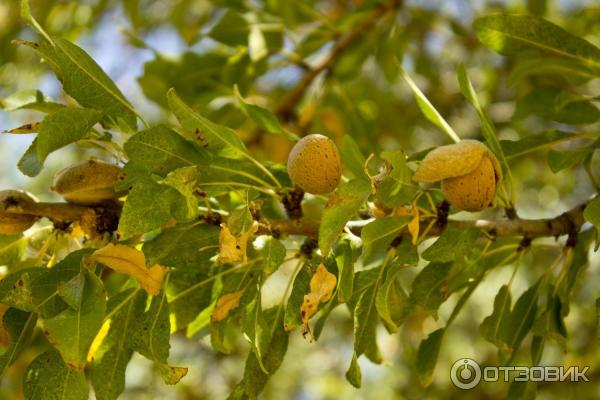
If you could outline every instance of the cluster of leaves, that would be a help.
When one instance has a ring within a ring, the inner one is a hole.
[[[22,16],[40,36],[39,42],[21,41],[43,57],[77,105],[56,104],[38,92],[22,98],[19,107],[46,112],[44,120],[15,130],[38,133],[17,167],[26,175],[37,176],[49,154],[71,143],[87,143],[108,150],[125,163],[117,190],[129,190],[114,238],[68,254],[63,260],[25,259],[26,237],[0,237],[0,263],[11,266],[9,275],[0,282],[0,299],[8,345],[0,359],[2,372],[17,360],[39,327],[47,340],[47,349],[27,367],[23,385],[25,398],[60,397],[86,399],[90,382],[98,399],[115,399],[124,389],[126,367],[134,351],[153,361],[167,385],[177,383],[188,370],[168,364],[170,334],[183,331],[191,339],[208,333],[215,352],[230,353],[236,349],[241,332],[250,345],[245,371],[230,398],[256,398],[283,361],[290,335],[301,330],[318,341],[330,313],[338,306],[347,307],[354,321],[354,349],[345,378],[354,386],[361,387],[360,355],[378,364],[384,361],[375,338],[380,322],[390,334],[415,315],[426,315],[438,320],[439,307],[455,293],[458,299],[449,318],[420,343],[414,366],[423,385],[430,385],[444,336],[464,305],[491,269],[514,262],[514,273],[497,294],[491,314],[480,323],[481,336],[496,346],[503,362],[512,362],[527,334],[532,336],[531,364],[539,363],[547,339],[566,347],[567,330],[564,322],[576,280],[588,262],[587,252],[594,238],[592,229],[579,234],[576,245],[565,250],[555,264],[563,267],[557,277],[551,267],[513,302],[510,287],[526,252],[518,238],[488,238],[475,229],[446,229],[430,247],[420,246],[439,217],[440,192],[415,186],[409,164],[422,158],[426,151],[407,156],[403,151],[388,151],[366,159],[350,134],[342,139],[341,152],[348,180],[326,198],[313,197],[319,211],[318,252],[300,246],[298,236],[282,236],[269,229],[268,221],[287,219],[280,198],[293,187],[282,164],[257,162],[235,130],[205,117],[186,100],[216,80],[237,103],[242,115],[263,131],[293,139],[273,113],[243,99],[248,86],[233,90],[237,75],[252,65],[258,69],[269,53],[282,47],[283,33],[265,21],[251,24],[230,8],[212,28],[208,35],[229,46],[248,43],[233,63],[228,56],[185,54],[182,63],[208,69],[194,83],[167,60],[158,59],[148,64],[140,82],[148,98],[169,108],[180,124],[149,126],[95,61],[71,41],[49,35],[31,15],[27,2],[22,3]],[[574,87],[600,75],[600,49],[539,17],[497,14],[476,19],[474,27],[481,42],[497,52],[517,56],[512,75],[515,81],[527,75],[560,73]],[[600,144],[597,134],[548,131],[515,141],[498,141],[493,123],[479,99],[463,65],[457,75],[461,91],[480,117],[483,137],[510,177],[507,159],[557,143],[583,139],[585,144],[575,151],[550,151],[548,161],[554,172],[583,163],[593,182],[592,155]],[[534,114],[550,121],[579,125],[592,124],[600,118],[595,98],[554,86],[535,87],[518,105],[517,116]],[[426,118],[454,140],[461,140],[408,75],[391,59],[382,64],[405,78]],[[297,265],[277,304],[263,307],[261,293],[268,278],[290,260]],[[331,40],[328,33],[314,30],[300,45],[309,54]],[[596,199],[585,209],[586,220],[600,228],[600,201]],[[515,194],[509,178],[499,197],[504,206],[513,207]],[[359,237],[347,223],[379,212],[379,217],[364,224]],[[536,389],[532,383],[511,386],[511,393],[523,395]],[[165,88],[153,84],[153,74],[172,79]],[[288,2],[272,2],[284,16]],[[344,62],[334,72],[343,75]],[[310,317],[319,315],[310,330]],[[357,49],[351,57],[363,57]]]

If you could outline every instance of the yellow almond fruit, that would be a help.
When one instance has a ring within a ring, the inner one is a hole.
[[[415,173],[412,179],[418,182],[436,182],[448,178],[465,175],[471,172],[479,165],[482,158],[485,154],[489,153],[489,149],[481,142],[474,140],[467,139],[454,144],[441,146],[429,152],[422,161]]]
[[[21,233],[30,228],[39,218],[39,217],[31,215],[11,213],[5,211],[7,207],[27,203],[31,203],[36,202],[34,198],[25,192],[14,190],[4,190],[0,192],[0,235],[13,235]]]
[[[289,175],[292,181],[306,192],[314,194],[320,194],[329,192],[335,189],[339,184],[341,177],[341,160],[336,146],[334,142],[325,136],[318,134],[312,134],[303,138],[297,142],[289,153],[287,167]]]
[[[495,197],[496,191],[496,176],[494,167],[492,161],[487,157],[483,157],[479,165],[471,172],[465,175],[442,180],[441,187],[445,199],[454,207],[467,211],[479,211],[491,205]]]
[[[52,189],[70,203],[86,205],[92,205],[99,204],[105,201],[118,198],[124,195],[126,192],[116,192],[114,187],[117,182],[121,169],[116,165],[94,160],[89,160],[66,168],[59,172],[55,177]]]
[[[420,182],[434,182],[441,181],[442,191],[447,201],[455,207],[467,211],[480,211],[493,203],[497,189],[501,183],[502,174],[499,162],[493,153],[481,142],[474,140],[464,140],[458,143],[439,147],[427,154],[415,172],[413,180]]]

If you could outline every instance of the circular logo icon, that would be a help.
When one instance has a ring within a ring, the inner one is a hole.
[[[481,379],[481,368],[477,362],[468,358],[463,358],[456,361],[451,368],[450,376],[453,383],[456,387],[466,390],[471,389],[478,385]]]

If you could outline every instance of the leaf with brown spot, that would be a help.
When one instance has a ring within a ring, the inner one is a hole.
[[[329,301],[335,289],[337,281],[336,276],[328,271],[322,262],[318,267],[316,272],[311,279],[310,284],[310,293],[304,296],[304,301],[301,307],[301,313],[304,327],[303,328],[304,334],[311,332],[308,325],[308,320],[317,312],[319,304]]]
[[[257,224],[253,224],[248,231],[244,232],[237,236],[232,234],[226,223],[221,223],[221,231],[219,237],[219,245],[220,249],[217,261],[218,264],[230,263],[238,261],[245,263],[248,261],[247,254],[247,246],[249,238],[256,232],[258,228]]]

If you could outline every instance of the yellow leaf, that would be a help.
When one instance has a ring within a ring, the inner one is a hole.
[[[73,225],[70,235],[70,236],[72,239],[76,239],[81,238],[85,236],[85,233],[79,224],[74,224],[76,225]]]
[[[115,245],[111,243],[104,247],[95,251],[92,255],[92,259],[103,264],[117,272],[123,273],[131,276],[136,279],[144,290],[151,295],[157,295],[160,291],[164,277],[167,271],[163,266],[156,264],[149,269],[146,266],[146,262],[145,255],[140,250],[124,245]]]
[[[336,286],[337,278],[326,269],[322,262],[318,267],[316,272],[311,279],[310,284],[310,293],[304,296],[304,300],[301,309],[301,313],[304,326],[303,333],[305,334],[309,332],[308,321],[316,312],[320,303],[325,303],[330,299]]]
[[[253,224],[251,228],[248,231],[244,232],[238,236],[233,235],[225,223],[221,224],[221,229],[219,239],[220,251],[217,259],[217,263],[221,264],[239,261],[245,263],[248,261],[247,256],[247,244],[249,239],[256,231],[258,227],[257,224]]]
[[[107,320],[102,326],[98,332],[91,345],[88,351],[87,358],[88,363],[92,362],[94,356],[96,352],[99,348],[106,337],[108,333],[110,328],[111,320]]]
[[[413,217],[408,226],[409,233],[411,234],[412,238],[412,245],[416,245],[419,235],[420,222],[419,219],[419,210],[415,200],[412,204],[412,209]]]
[[[393,215],[398,216],[408,216],[413,215],[412,209],[404,206],[402,206],[394,209]]]
[[[244,289],[236,292],[230,293],[224,295],[219,298],[215,307],[211,315],[212,321],[220,321],[225,319],[228,315],[231,310],[237,308],[239,304],[240,299],[244,292]]]

